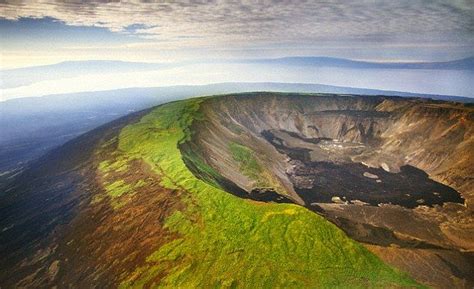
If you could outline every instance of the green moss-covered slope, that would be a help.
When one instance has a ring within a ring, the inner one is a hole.
[[[179,195],[186,208],[172,214],[166,221],[166,228],[180,236],[148,256],[146,263],[136,269],[134,273],[124,276],[121,284],[123,288],[150,286],[173,288],[392,288],[418,287],[416,283],[404,274],[389,267],[359,244],[349,238],[332,223],[300,206],[289,204],[260,203],[236,197],[195,177],[188,169],[183,161],[178,145],[189,140],[192,134],[189,128],[192,122],[201,120],[199,108],[205,99],[201,98],[167,104],[157,108],[137,123],[126,127],[120,132],[118,149],[130,159],[143,159],[161,179],[163,187],[187,192]],[[111,189],[117,190],[113,182]]]

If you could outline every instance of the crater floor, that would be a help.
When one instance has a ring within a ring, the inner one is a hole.
[[[400,167],[398,172],[391,172],[383,168],[387,168],[386,164],[381,168],[370,167],[364,164],[351,161],[354,156],[363,154],[372,149],[361,143],[344,142],[327,138],[306,138],[294,133],[283,131],[274,132],[270,131],[263,131],[261,135],[281,153],[288,156],[290,167],[286,172],[296,192],[306,204],[321,203],[354,203],[375,205],[384,204],[392,204],[412,208],[421,205],[441,205],[446,202],[453,202],[463,204],[464,200],[456,190],[433,180],[424,171],[410,165],[404,165]]]

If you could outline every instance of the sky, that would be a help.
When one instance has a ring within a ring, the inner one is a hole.
[[[472,56],[474,49],[474,0],[441,0],[357,1],[337,0],[315,1],[168,1],[69,1],[65,2],[44,0],[28,1],[0,1],[1,68],[6,69],[56,63],[63,61],[99,59],[156,62],[172,62],[203,59],[266,58],[293,56],[327,56],[374,61],[442,61]]]

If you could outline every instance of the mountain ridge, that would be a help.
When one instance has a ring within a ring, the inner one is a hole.
[[[252,60],[248,61],[251,62],[273,64],[293,65],[316,66],[341,67],[349,68],[390,69],[436,69],[459,70],[474,70],[474,56],[460,59],[438,62],[382,62],[353,60],[349,59],[328,57],[287,57],[270,59]]]
[[[4,69],[0,70],[0,72],[6,72],[11,73],[32,70],[40,71],[42,69],[52,68],[56,69],[77,67],[84,68],[98,68],[107,69],[107,65],[119,67],[130,67],[156,69],[165,67],[169,67],[177,65],[207,63],[267,63],[284,64],[315,65],[341,67],[378,68],[411,69],[474,69],[474,56],[444,61],[414,61],[410,62],[396,61],[373,61],[357,60],[346,58],[319,56],[291,56],[287,57],[252,59],[209,60],[187,61],[178,62],[174,64],[167,62],[147,62],[135,61],[113,60],[82,60],[66,61],[50,64]]]

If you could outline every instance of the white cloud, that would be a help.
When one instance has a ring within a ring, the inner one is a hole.
[[[331,40],[373,42],[397,41],[401,38],[416,41],[419,37],[421,42],[425,42],[427,38],[437,42],[446,40],[463,42],[473,40],[474,6],[471,0],[446,1],[440,0],[431,1],[413,0],[389,1],[350,1],[342,0],[320,1],[208,1],[147,2],[133,1],[107,2],[85,2],[81,1],[69,3],[45,0],[29,0],[25,1],[10,1],[0,4],[0,16],[7,19],[18,19],[22,17],[52,17],[63,21],[69,25],[105,27],[115,32],[127,32],[126,28],[140,23],[143,27],[130,32],[148,38],[165,41],[159,45],[184,45],[192,47],[246,45],[250,43],[271,44],[284,42],[303,43]]]

